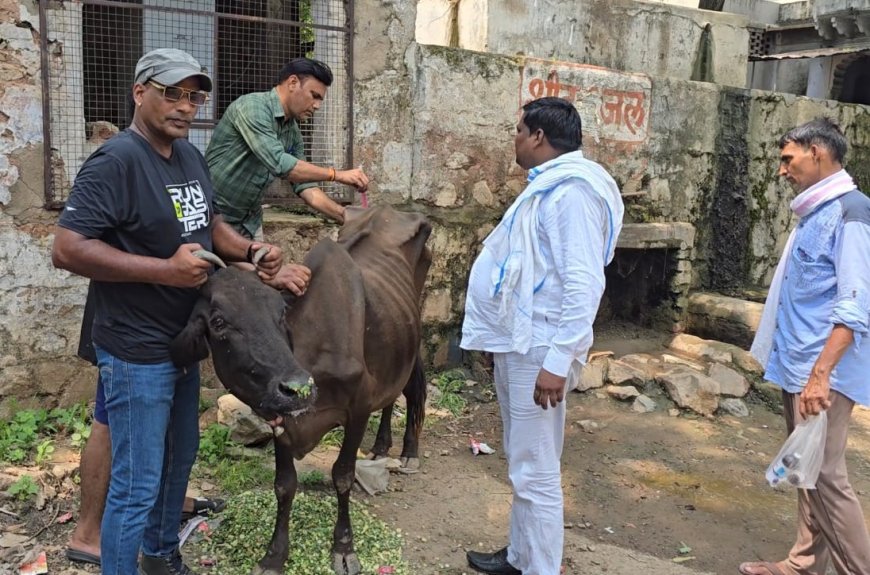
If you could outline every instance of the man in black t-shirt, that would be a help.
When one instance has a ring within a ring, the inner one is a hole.
[[[206,101],[213,84],[193,57],[179,50],[161,49],[147,53],[137,64],[132,92],[136,107],[131,127],[109,140],[86,161],[77,176],[69,200],[59,220],[51,256],[55,266],[92,279],[95,298],[93,340],[105,394],[112,451],[111,479],[101,530],[102,574],[112,575],[163,575],[191,573],[178,552],[178,526],[188,479],[198,446],[199,365],[176,368],[169,358],[169,343],[183,328],[199,295],[196,289],[205,283],[212,265],[193,254],[200,249],[212,250],[228,261],[243,261],[262,244],[242,238],[215,213],[212,188],[204,158],[186,139],[197,108]],[[262,279],[271,280],[282,264],[283,253],[273,246],[257,267]],[[143,555],[137,568],[140,547]]]
[[[108,490],[111,467],[111,446],[103,385],[98,376],[93,417],[87,442],[82,450],[79,469],[81,493],[78,517],[75,528],[70,535],[65,552],[67,559],[76,563],[100,565],[100,528]],[[82,322],[77,356],[95,366],[97,359],[92,340],[92,330],[95,302],[92,285],[89,286]],[[186,520],[197,516],[204,516],[224,510],[225,503],[224,499],[185,496],[182,512],[182,526]]]

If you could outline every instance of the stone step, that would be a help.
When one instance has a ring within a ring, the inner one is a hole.
[[[751,344],[759,323],[761,316],[763,304],[707,292],[694,292],[689,295],[687,311],[686,332],[703,338],[716,340],[736,345],[748,349]]]

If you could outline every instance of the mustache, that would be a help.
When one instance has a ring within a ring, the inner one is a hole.
[[[193,119],[191,116],[190,118],[186,117],[177,115],[170,115],[172,116],[167,116],[167,120],[172,121],[181,121],[190,124],[192,123]]]

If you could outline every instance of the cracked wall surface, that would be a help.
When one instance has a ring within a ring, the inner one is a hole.
[[[691,265],[680,272],[696,288],[709,288],[724,274],[750,284],[768,283],[791,222],[788,206],[792,192],[776,179],[778,136],[793,125],[824,113],[841,121],[853,146],[847,162],[864,188],[870,187],[870,113],[867,108],[647,74],[640,74],[516,55],[516,49],[503,56],[415,43],[416,7],[415,0],[360,0],[355,2],[356,24],[354,72],[354,165],[361,165],[372,178],[368,201],[425,213],[434,224],[430,244],[434,257],[423,302],[425,360],[433,367],[454,360],[468,271],[483,239],[524,185],[524,175],[514,163],[513,132],[522,101],[550,93],[574,99],[585,121],[586,153],[612,170],[624,193],[627,223],[688,223],[696,229]],[[92,397],[95,372],[74,357],[87,281],[52,268],[49,253],[57,213],[44,209],[42,118],[39,66],[39,33],[35,2],[0,0],[0,367],[0,412],[14,395],[24,404],[49,406]],[[274,218],[266,222],[267,233],[296,259],[318,238],[336,231],[316,219]],[[662,6],[631,8],[622,3],[590,2],[602,14],[644,18],[658,13]],[[596,63],[631,68],[624,59],[637,56],[615,54]],[[604,52],[597,35],[587,37],[588,50]],[[531,19],[515,30],[531,35],[538,24]],[[521,10],[522,2],[505,0],[499,10]],[[638,23],[614,22],[613,28],[629,30]]]
[[[74,401],[93,393],[94,373],[84,362],[71,359],[78,341],[79,322],[86,284],[84,280],[55,270],[50,262],[50,248],[56,213],[44,210],[43,169],[43,136],[39,42],[40,34],[37,4],[33,1],[0,0],[0,406],[9,404],[5,399],[15,396],[21,406],[45,406],[46,397],[50,403]]]

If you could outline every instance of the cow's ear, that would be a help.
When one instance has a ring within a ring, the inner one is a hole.
[[[415,245],[423,246],[431,234],[431,226],[426,217],[419,213],[413,212],[397,212],[396,224],[391,231],[393,235],[393,240],[400,246],[408,242],[413,241]]]
[[[184,329],[170,344],[170,357],[175,366],[184,367],[208,358],[209,352],[206,336],[209,303],[202,297],[196,304]]]

